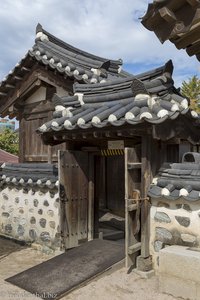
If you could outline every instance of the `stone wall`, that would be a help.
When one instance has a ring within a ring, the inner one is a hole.
[[[10,237],[20,241],[24,241],[28,243],[34,243],[42,245],[42,250],[54,250],[60,247],[60,236],[59,213],[60,215],[59,206],[59,201],[58,190],[56,186],[52,189],[35,187],[36,188],[25,188],[21,186],[14,187],[4,185],[0,192],[0,235]]]
[[[168,200],[164,198],[152,199],[151,215],[150,222],[150,228],[151,232],[150,237],[150,250],[152,257],[155,270],[157,270],[159,265],[159,251],[164,248],[170,245],[179,245],[191,247],[200,247],[200,201],[191,202],[180,198],[177,200]]]

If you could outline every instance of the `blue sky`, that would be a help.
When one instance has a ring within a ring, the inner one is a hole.
[[[184,50],[177,50],[174,45],[168,42],[163,45],[159,42],[155,35],[144,28],[141,24],[139,20],[144,14],[150,1],[144,0],[79,0],[18,0],[16,1],[10,0],[1,1],[0,18],[0,38],[1,42],[0,51],[0,81],[9,72],[34,44],[35,32],[35,28],[38,22],[48,31],[67,42],[81,49],[103,57],[115,59],[122,58],[124,63],[124,69],[134,74],[146,71],[164,64],[167,60],[172,59],[175,67],[174,73],[174,77],[177,87],[184,80],[195,74],[200,75],[200,69],[198,61],[195,57],[189,57]]]

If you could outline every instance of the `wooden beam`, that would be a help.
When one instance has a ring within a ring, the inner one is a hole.
[[[177,21],[175,14],[170,10],[166,7],[162,7],[164,8],[159,9],[160,16],[166,21],[169,23],[173,23]]]
[[[136,169],[140,169],[142,164],[139,162],[137,163],[128,163],[128,170]]]

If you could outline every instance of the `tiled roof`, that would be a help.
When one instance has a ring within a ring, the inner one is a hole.
[[[74,96],[59,97],[56,95],[52,98],[55,105],[54,119],[42,125],[37,131],[41,133],[45,133],[50,131],[73,130],[78,128],[85,129],[94,127],[101,128],[108,126],[120,126],[126,124],[136,125],[145,122],[153,124],[159,124],[169,119],[174,120],[180,115],[185,115],[193,119],[199,119],[198,114],[188,108],[188,99],[185,99],[174,86],[171,74],[173,69],[172,62],[170,61],[162,67],[136,76],[131,76],[127,78],[114,80],[99,84],[88,84],[84,85],[78,84],[74,84]]]
[[[24,77],[31,69],[35,64],[37,62],[45,67],[62,75],[66,78],[71,78],[84,83],[94,83],[104,81],[109,78],[120,77],[124,78],[130,74],[122,70],[121,71],[122,60],[111,60],[93,55],[76,48],[62,41],[43,29],[39,23],[36,29],[36,36],[35,43],[32,49],[28,51],[24,58],[18,63],[16,65],[0,83],[0,99],[7,96],[7,94],[14,90],[17,84],[22,81]]]
[[[49,188],[53,188],[58,186],[58,170],[56,166],[55,165],[38,163],[22,163],[14,164],[16,163],[8,164],[7,163],[1,166],[0,177],[0,184],[1,186],[5,184],[9,185],[13,185],[30,186],[30,187],[37,186],[44,188],[46,187]]]
[[[13,163],[17,163],[18,161],[18,156],[15,155],[7,152],[1,149],[0,150],[0,164],[7,162]]]
[[[142,19],[142,24],[149,30],[154,32],[162,43],[169,39],[179,49],[186,49],[189,56],[196,55],[199,61],[200,59],[200,1],[198,0],[155,0],[147,6],[148,8],[146,13]]]
[[[195,201],[200,200],[200,153],[186,153],[183,157],[182,163],[174,163],[164,164],[159,171],[158,176],[154,178],[153,182],[150,187],[148,195],[153,198],[158,198],[163,197],[170,200],[174,200],[178,199],[182,197],[186,200],[191,201]]]

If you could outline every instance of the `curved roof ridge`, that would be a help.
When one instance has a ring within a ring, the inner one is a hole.
[[[110,61],[113,68],[114,66],[118,67],[115,69],[118,69],[123,63],[122,59],[114,60],[101,57],[90,53],[79,49],[67,43],[56,37],[44,29],[43,28],[41,24],[38,24],[36,28],[36,36],[37,38],[37,34],[40,32],[44,33],[48,38],[49,40],[50,41],[57,45],[62,47],[67,50],[69,50],[74,53],[79,54],[92,59],[100,61],[103,63]]]

